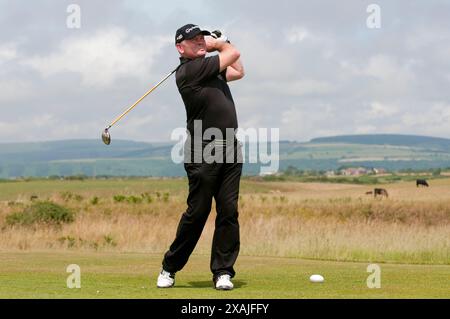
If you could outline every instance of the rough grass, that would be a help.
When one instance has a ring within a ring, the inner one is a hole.
[[[384,262],[430,264],[450,264],[450,179],[434,180],[431,188],[416,188],[414,182],[383,185],[389,192],[389,199],[376,199],[364,193],[374,186],[307,183],[243,181],[239,206],[241,230],[241,256],[272,256],[345,261]],[[0,205],[0,249],[6,251],[51,249],[70,251],[75,250],[92,251],[143,252],[161,254],[167,249],[174,237],[180,216],[186,207],[186,180],[163,180],[143,179],[138,180],[78,181],[37,181],[0,184],[0,195],[9,194]],[[72,210],[77,214],[74,222],[57,227],[42,225],[33,228],[7,225],[6,216],[19,212],[32,203],[31,195],[47,199]],[[214,209],[195,252],[209,255],[215,214]]]

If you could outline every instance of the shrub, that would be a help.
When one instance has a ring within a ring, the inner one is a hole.
[[[168,193],[164,193],[163,196],[163,200],[164,202],[168,202],[169,201],[169,197],[171,195]]]
[[[80,175],[65,176],[64,179],[67,180],[79,181],[83,181],[88,178],[87,176],[83,174],[78,174]]]
[[[114,199],[115,202],[122,202],[126,200],[126,196],[122,195],[114,195],[113,199]]]
[[[96,196],[94,197],[90,200],[91,205],[92,204],[93,205],[97,205],[99,201],[99,198]]]
[[[75,194],[74,196],[74,200],[78,201],[79,202],[83,200],[83,196],[79,195],[80,194]]]
[[[76,239],[74,237],[70,236],[64,236],[66,237],[62,237],[58,238],[58,241],[62,244],[67,243],[67,247],[70,248],[74,248],[76,244]]]
[[[142,202],[142,198],[140,197],[132,196],[130,196],[126,199],[128,203],[130,203],[137,204]]]
[[[26,207],[22,212],[17,212],[6,216],[6,223],[9,225],[29,225],[37,223],[41,223],[59,225],[63,223],[68,223],[73,222],[75,218],[74,213],[70,210],[64,207],[49,201],[41,201],[39,202],[35,202],[30,206]]]
[[[144,200],[148,203],[152,203],[153,201],[153,199],[151,195],[147,193],[143,193],[142,195],[141,193],[141,196],[143,199]]]
[[[112,236],[113,235],[107,234],[109,235],[104,235],[103,239],[104,239],[105,246],[110,246],[114,247],[117,246],[117,243]]]
[[[73,197],[73,194],[71,192],[67,191],[63,192],[61,192],[60,195],[63,200],[67,202],[68,201]]]
[[[440,168],[432,170],[432,176],[440,176],[441,174],[441,169]]]

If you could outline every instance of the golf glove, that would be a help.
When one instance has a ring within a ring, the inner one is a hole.
[[[217,40],[225,42],[230,43],[230,42],[226,36],[222,34],[223,33],[219,30],[216,30],[211,32],[211,36],[215,38]]]

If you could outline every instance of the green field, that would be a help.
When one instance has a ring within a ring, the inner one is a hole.
[[[133,193],[158,191],[175,193],[187,191],[187,178],[170,178],[166,179],[152,178],[138,178],[136,179],[107,179],[103,180],[99,179],[79,180],[43,180],[19,181],[6,181],[0,182],[0,201],[13,200],[20,198],[24,199],[34,195],[44,198],[52,193],[63,192],[67,191],[74,192],[78,192],[84,194],[95,193],[99,195],[108,195],[112,192]],[[262,192],[267,192],[274,188],[269,184],[247,181],[241,185],[241,191]]]
[[[0,253],[0,298],[144,298],[148,299],[169,298],[217,298],[257,299],[341,298],[450,298],[449,290],[450,266],[432,266],[381,264],[381,288],[368,288],[366,282],[370,273],[366,272],[367,263],[336,262],[305,260],[290,258],[277,258],[241,256],[236,265],[235,289],[231,291],[217,291],[213,289],[209,269],[209,257],[205,255],[193,255],[185,269],[177,274],[175,287],[168,289],[156,289],[156,280],[162,256],[136,253],[29,252],[31,253]],[[81,270],[81,288],[68,289],[66,282],[67,278],[66,267],[70,264],[78,264]],[[324,275],[325,283],[309,283],[309,276],[316,273]]]
[[[185,268],[177,274],[176,287],[166,290],[156,289],[156,281],[163,254],[173,239],[179,216],[186,206],[187,179],[142,179],[83,180],[41,180],[6,182],[0,182],[0,298],[179,298],[285,298],[289,299],[320,298],[450,298],[450,178],[430,180],[430,188],[417,188],[412,180],[379,185],[389,190],[389,198],[378,199],[365,193],[376,185],[286,182],[272,182],[242,179],[239,206],[241,229],[241,252],[236,265],[235,289],[227,293],[213,290],[209,265],[209,254],[214,224],[212,213],[194,253]],[[41,200],[48,199],[75,211],[75,221],[56,227],[38,224],[28,227],[7,224],[7,217],[33,204],[33,194]],[[66,287],[67,267],[70,263],[81,266],[81,289],[70,289]],[[369,263],[381,266],[381,288],[369,289],[366,283]],[[153,197],[152,202],[115,202],[114,196],[120,194],[138,198],[143,192]],[[311,274],[322,274],[325,278],[325,283],[315,284],[308,281]]]

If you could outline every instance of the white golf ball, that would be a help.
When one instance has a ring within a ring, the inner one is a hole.
[[[310,281],[314,283],[320,283],[324,282],[324,277],[318,274],[315,274],[310,276]]]

